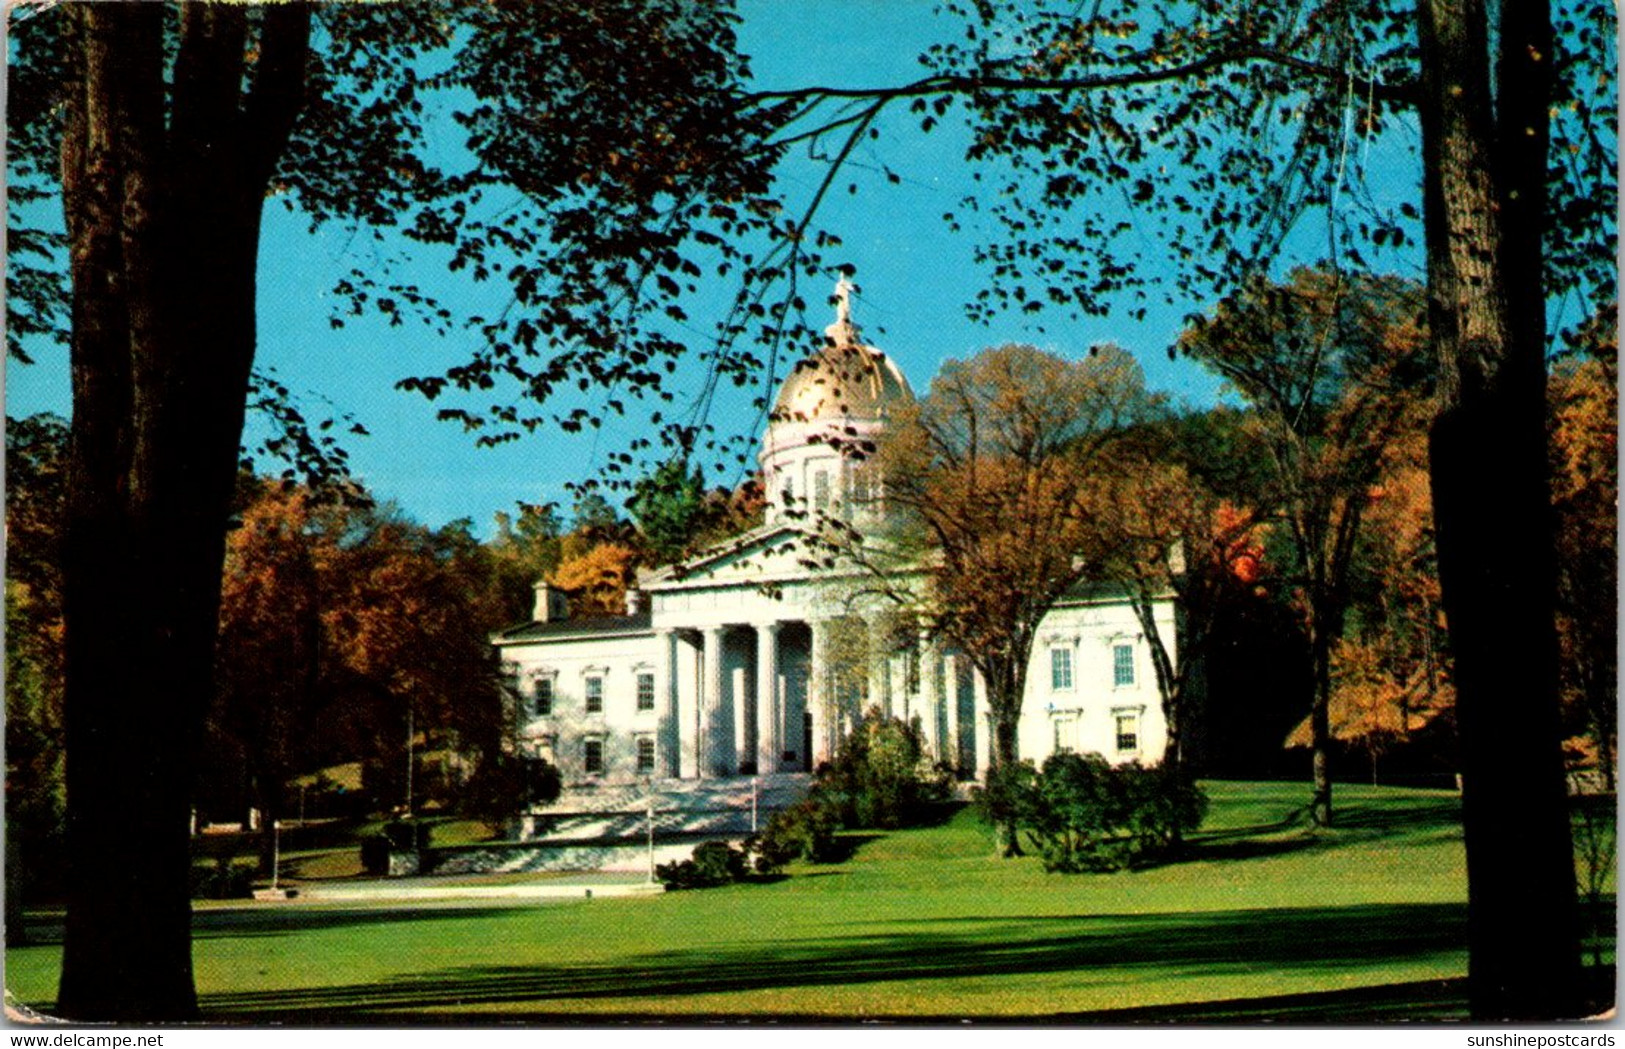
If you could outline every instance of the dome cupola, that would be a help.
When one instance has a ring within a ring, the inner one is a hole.
[[[843,276],[835,290],[836,320],[825,329],[826,343],[819,351],[796,364],[779,390],[759,458],[769,499],[769,520],[775,520],[788,512],[834,514],[859,522],[878,508],[879,486],[867,457],[893,409],[914,401],[910,386],[895,362],[879,350],[862,343],[851,318],[851,285]]]

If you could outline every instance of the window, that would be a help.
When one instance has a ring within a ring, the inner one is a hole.
[[[921,688],[921,680],[920,665],[921,653],[913,648],[904,652],[905,687],[908,695],[919,695]]]
[[[539,716],[548,716],[553,713],[554,691],[555,680],[550,677],[534,679],[533,695],[535,714]]]
[[[830,490],[829,475],[827,470],[820,469],[815,472],[813,478],[813,499],[815,507],[820,510],[828,509],[830,501]]]
[[[1073,653],[1071,649],[1066,647],[1057,647],[1050,650],[1051,664],[1052,690],[1070,690],[1074,687],[1073,676]]]
[[[1074,752],[1078,750],[1078,741],[1080,718],[1076,713],[1056,714],[1053,721],[1054,749],[1055,753]]]
[[[1131,686],[1135,684],[1135,670],[1133,652],[1133,646],[1124,644],[1113,646],[1113,676],[1114,686],[1119,687]]]
[[[583,742],[583,759],[585,772],[589,775],[601,774],[604,770],[603,755],[603,740],[590,738]]]
[[[857,507],[864,507],[870,504],[873,499],[871,488],[872,470],[866,465],[859,463],[855,463],[850,467],[849,478],[849,484],[851,495],[851,500]]]
[[[645,672],[637,674],[636,681],[636,710],[641,711],[653,711],[655,704],[655,691],[654,674]]]
[[[601,713],[603,709],[603,678],[598,676],[592,676],[585,679],[585,709],[587,713]]]
[[[1138,750],[1138,736],[1139,714],[1131,713],[1118,713],[1114,715],[1116,727],[1116,747],[1119,753],[1133,752]]]
[[[655,742],[653,737],[645,735],[636,738],[637,772],[640,774],[652,774],[655,770]]]

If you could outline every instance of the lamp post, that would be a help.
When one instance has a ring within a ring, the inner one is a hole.
[[[415,738],[414,711],[409,704],[408,709],[407,743],[406,784],[406,817],[410,819],[413,812],[413,773]]]
[[[656,883],[654,844],[654,822],[655,802],[654,795],[651,788],[647,796],[647,814],[646,819],[647,835],[648,869],[647,876],[648,884]]]

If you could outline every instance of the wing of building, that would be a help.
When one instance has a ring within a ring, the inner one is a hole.
[[[914,397],[895,361],[857,338],[843,287],[825,347],[797,365],[781,387],[758,457],[769,502],[764,526],[640,580],[623,616],[571,618],[566,594],[539,582],[534,620],[492,638],[519,699],[522,744],[556,765],[569,785],[809,771],[832,755],[841,738],[871,705],[916,724],[930,753],[968,778],[988,768],[991,735],[985,689],[967,658],[900,624],[881,604],[853,598],[861,586],[849,569],[808,566],[805,523],[826,514],[866,530],[884,517],[883,495],[869,463],[849,451],[877,440],[894,411]],[[1059,602],[1043,621],[1028,674],[1019,734],[1020,756],[1040,761],[1058,749],[1099,753],[1114,761],[1158,762],[1166,733],[1148,649],[1130,604],[1118,596],[1080,591]],[[1155,609],[1162,637],[1175,638],[1175,610],[1170,600]]]

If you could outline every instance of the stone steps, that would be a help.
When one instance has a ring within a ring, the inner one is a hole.
[[[656,837],[668,834],[742,836],[751,832],[752,782],[749,778],[724,780],[657,780],[651,789],[640,784],[567,792],[550,805],[537,808],[524,819],[523,838],[546,842],[633,840],[647,835],[649,801],[653,795]],[[782,774],[760,778],[755,785],[757,827],[764,823],[771,812],[799,801],[808,791],[812,779],[804,774]]]

